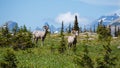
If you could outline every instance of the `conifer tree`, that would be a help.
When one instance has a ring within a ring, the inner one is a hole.
[[[98,63],[97,68],[115,68],[117,57],[113,55],[112,54],[112,49],[110,47],[110,43],[109,41],[107,45],[103,45],[104,50],[103,48],[104,53],[102,58],[97,59],[97,65]],[[101,60],[102,60],[102,61],[101,62]]]
[[[7,49],[7,51],[3,58],[3,62],[0,63],[0,68],[17,68],[17,66],[18,62],[13,50]]]
[[[82,27],[80,27],[79,30],[82,34]]]
[[[69,33],[71,33],[71,24],[69,24],[68,34]]]
[[[94,68],[94,65],[92,64],[94,64],[90,56],[89,55],[88,45],[84,45],[83,48],[84,48],[83,53],[82,55],[77,55],[74,57],[74,61],[78,66],[82,66],[84,68]]]
[[[84,24],[84,32],[88,31],[86,30],[86,26]]]
[[[32,35],[31,32],[27,29],[25,25],[24,26],[20,28],[18,32],[17,32],[15,36],[13,36],[12,41],[13,41],[12,45],[14,50],[22,49],[22,50],[33,47],[34,45],[32,42],[31,37],[32,39]]]
[[[96,33],[96,29],[94,24],[94,33]]]
[[[120,34],[120,28],[118,26],[118,37]]]
[[[63,31],[64,33],[64,25],[62,21],[61,34],[60,32],[61,38],[59,50],[60,53],[64,53],[65,49],[66,50],[64,37]]]
[[[115,34],[114,32],[115,37],[118,37],[117,30],[117,26],[115,24]]]
[[[89,32],[92,32],[92,27],[90,25],[90,29]]]
[[[104,25],[102,25],[102,20],[101,20],[97,29],[98,39],[100,41],[105,41],[110,39],[111,37],[111,33],[109,32],[111,32],[109,28],[108,28]]]
[[[2,37],[1,42],[2,43],[1,46],[9,46],[11,42],[11,35],[8,28],[8,23],[6,23],[2,28],[1,36],[2,34],[1,39]]]
[[[18,30],[18,24],[16,24],[12,31],[13,31],[14,36],[17,32]]]
[[[74,26],[74,30],[78,31],[79,33],[79,28],[77,16],[75,16]]]
[[[8,37],[7,36],[9,33],[8,24],[7,23],[3,26],[2,30],[2,34],[4,37]]]

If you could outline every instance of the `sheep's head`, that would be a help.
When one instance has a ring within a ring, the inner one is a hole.
[[[48,26],[43,26],[43,27],[46,31],[50,28]]]
[[[78,31],[74,30],[73,29],[71,33],[76,36],[78,36]]]
[[[78,31],[75,31],[75,35],[78,36]]]

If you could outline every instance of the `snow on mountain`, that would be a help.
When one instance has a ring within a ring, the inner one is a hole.
[[[94,21],[93,21],[92,25],[97,25],[99,21],[100,23],[100,20],[103,20],[103,24],[105,25],[109,25],[110,24],[115,20],[119,18],[120,18],[120,10],[119,10],[117,11],[116,11],[110,14],[106,15],[104,15],[100,17]]]
[[[120,18],[119,18],[115,20],[114,20],[109,24],[111,25],[115,26],[113,25],[119,25],[120,27]]]

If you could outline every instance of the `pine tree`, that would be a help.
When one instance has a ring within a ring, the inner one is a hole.
[[[87,31],[85,25],[84,26],[84,32],[86,32]]]
[[[111,36],[111,25],[109,25],[109,33]]]
[[[120,28],[118,26],[118,36],[120,36]]]
[[[92,32],[92,27],[90,25],[90,29],[89,32]]]
[[[18,24],[16,24],[12,31],[14,35],[17,33],[18,29]]]
[[[9,33],[8,24],[7,23],[3,26],[2,30],[2,34],[4,37],[8,37],[7,36]]]
[[[13,50],[8,49],[5,55],[4,56],[3,62],[0,63],[0,68],[17,68],[17,66],[18,62]]]
[[[104,25],[102,25],[102,21],[100,21],[100,23],[98,27],[97,28],[98,40],[100,41],[104,41],[112,39],[111,38],[111,33],[109,32],[111,32],[109,28],[108,28]]]
[[[114,32],[115,37],[118,37],[117,30],[117,26],[115,24],[115,34]]]
[[[94,24],[94,33],[96,33],[96,29]]]
[[[69,33],[71,33],[71,24],[69,24],[68,34]]]
[[[82,27],[80,27],[79,30],[82,34]]]
[[[1,46],[10,46],[11,40],[11,35],[8,28],[8,24],[6,23],[2,28],[1,36],[2,34],[1,39],[2,37],[1,42]]]
[[[75,16],[74,26],[74,30],[75,30],[79,32],[79,27],[78,23],[77,16]]]
[[[64,53],[66,49],[65,45],[64,34],[63,35],[64,29],[64,25],[62,21],[61,34],[60,32],[61,38],[59,50],[60,53]]]
[[[109,41],[107,45],[103,45],[104,50],[103,48],[104,53],[102,58],[97,59],[97,65],[98,63],[97,68],[115,68],[117,57],[113,55],[112,54],[112,49],[110,47],[110,43]],[[102,60],[102,61],[101,62],[101,60]]]
[[[84,48],[83,53],[82,55],[76,55],[74,58],[74,62],[78,65],[83,67],[84,68],[93,68],[94,67],[93,63],[94,64],[92,60],[89,55],[88,45],[84,45],[83,48]]]
[[[34,43],[33,45],[31,38],[32,38],[32,36],[31,32],[27,29],[25,25],[24,26],[20,28],[18,32],[17,32],[15,36],[13,36],[12,41],[13,41],[12,44],[14,50],[21,49],[23,50],[29,48],[34,47]]]

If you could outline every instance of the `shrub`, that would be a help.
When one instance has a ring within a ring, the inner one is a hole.
[[[0,63],[0,67],[3,68],[17,68],[17,64],[18,62],[14,53],[15,52],[9,49],[5,52],[7,53],[4,55],[3,62]]]
[[[84,48],[83,54],[81,55],[77,55],[74,57],[74,61],[77,65],[87,68],[93,68],[93,62],[91,58],[89,57],[89,53],[87,45],[83,46]]]
[[[103,45],[104,51],[103,57],[102,58],[98,58],[97,61],[96,61],[98,65],[97,64],[97,68],[114,68],[116,64],[115,62],[117,59],[117,57],[112,55],[111,53],[112,51],[110,47],[108,46],[110,45]]]
[[[13,44],[12,42],[13,47],[15,50],[19,48],[20,49],[24,50],[24,49],[33,47],[34,45],[31,40],[31,33],[29,32],[18,32],[13,38]]]

